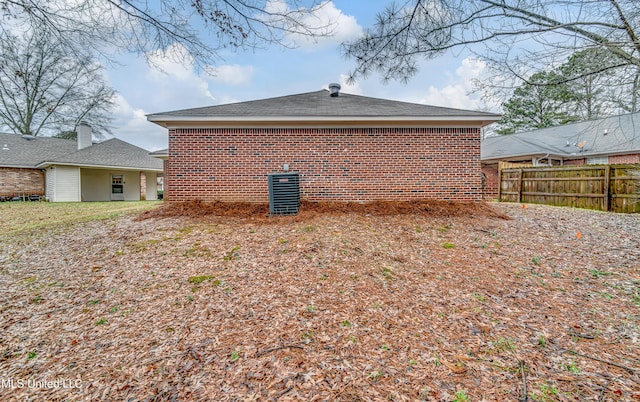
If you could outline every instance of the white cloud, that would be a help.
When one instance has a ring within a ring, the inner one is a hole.
[[[149,107],[161,110],[169,108],[179,109],[207,105],[214,103],[216,99],[209,90],[209,83],[202,77],[195,72],[193,57],[180,45],[174,44],[165,51],[160,50],[150,54],[148,58],[150,65],[146,78],[151,81],[153,85],[149,85],[150,95],[150,103]]]
[[[115,106],[113,113],[114,136],[122,140],[151,151],[167,148],[167,136],[166,129],[151,123],[147,121],[145,110],[133,108],[123,96],[117,94],[114,100]]]
[[[304,13],[299,19],[303,24],[313,29],[315,33],[321,34],[317,37],[313,37],[299,33],[286,35],[286,39],[294,46],[309,50],[336,45],[351,39],[361,36],[363,33],[363,29],[357,22],[355,17],[346,15],[334,5],[333,1],[324,1],[308,13]],[[281,0],[269,0],[266,6],[267,11],[280,13],[291,12],[285,2]]]
[[[449,79],[449,83],[442,87],[437,87],[433,85],[428,87],[426,97],[420,100],[420,103],[464,109],[485,109],[489,106],[493,107],[494,105],[487,105],[482,99],[479,94],[473,93],[475,80],[480,78],[486,71],[486,63],[480,60],[472,58],[464,58],[459,67],[455,70],[455,74],[448,74]]]
[[[254,72],[254,66],[244,66],[236,64],[231,65],[224,65],[216,67],[208,67],[206,70],[211,76],[210,80],[215,83],[233,86],[246,86],[251,84]]]

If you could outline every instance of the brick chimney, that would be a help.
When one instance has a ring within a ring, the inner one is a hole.
[[[85,122],[81,122],[77,128],[77,146],[78,150],[86,148],[92,145],[92,127]]]

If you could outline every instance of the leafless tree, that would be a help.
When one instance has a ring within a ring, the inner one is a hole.
[[[97,63],[88,55],[69,55],[66,48],[43,33],[27,33],[20,37],[12,36],[0,43],[0,129],[28,135],[51,135],[63,132],[73,132],[81,121],[89,122],[98,135],[110,132],[110,113],[113,103],[114,91],[105,84],[101,65]]]
[[[640,69],[640,3],[636,0],[406,0],[388,6],[379,16],[376,23],[360,38],[344,45],[344,53],[358,63],[352,74],[352,79],[365,76],[374,71],[380,74],[384,80],[396,79],[407,81],[418,71],[417,60],[434,58],[448,51],[465,48],[480,55],[510,79],[521,80],[546,67],[561,64],[577,51],[592,48],[605,49],[616,62],[602,66],[595,65],[590,71],[581,71],[581,76],[597,74],[605,70]]]
[[[219,59],[220,51],[226,48],[252,48],[268,43],[288,44],[287,35],[304,35],[308,37],[316,37],[332,34],[333,23],[319,20],[316,13],[326,2],[315,0],[160,0],[156,1],[136,0],[0,0],[2,32],[5,36],[12,27],[26,26],[39,31],[44,31],[72,50],[90,48],[109,59],[117,52],[130,51],[146,55],[153,51],[164,50],[175,44],[181,45],[193,58],[197,66],[212,64]]]

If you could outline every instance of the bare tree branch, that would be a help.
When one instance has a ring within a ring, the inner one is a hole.
[[[109,113],[113,104],[114,91],[104,84],[101,66],[93,61],[89,55],[69,57],[66,48],[55,42],[50,42],[50,38],[45,34],[25,33],[23,37],[12,36],[0,45],[0,129],[31,135],[54,134],[65,131],[73,131],[81,119],[90,122],[98,135],[109,132],[111,117]]]
[[[227,48],[253,48],[270,43],[291,45],[287,38],[292,35],[300,35],[311,38],[330,36],[336,23],[329,21],[322,21],[317,17],[318,11],[328,3],[320,0],[293,0],[273,2],[266,0],[160,0],[153,2],[142,0],[79,0],[72,2],[64,1],[0,0],[2,25],[0,34],[7,35],[11,33],[11,29],[4,26],[24,26],[46,32],[71,50],[80,54],[87,48],[91,48],[108,60],[114,60],[113,55],[121,51],[130,51],[147,56],[159,50],[164,50],[178,43],[192,56],[197,67],[213,64],[220,59],[220,50]]]
[[[417,72],[416,61],[421,58],[429,59],[455,48],[467,48],[472,49],[481,44],[487,45],[483,52],[488,51],[501,56],[496,62],[508,63],[510,54],[527,52],[529,47],[534,49],[533,54],[528,60],[518,59],[519,64],[528,62],[530,71],[540,70],[540,66],[557,64],[556,60],[582,49],[597,47],[607,49],[619,62],[618,67],[635,66],[640,68],[640,44],[637,34],[640,22],[640,7],[633,0],[608,0],[604,1],[574,0],[405,0],[400,6],[393,4],[380,13],[376,24],[367,31],[363,37],[342,46],[345,55],[355,60],[357,64],[351,75],[352,79],[367,75],[373,71],[379,72],[383,80],[396,79],[406,81]]]

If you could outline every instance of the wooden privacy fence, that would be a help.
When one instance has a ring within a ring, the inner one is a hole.
[[[499,180],[498,197],[499,201],[533,203],[561,206],[566,206],[607,211],[631,213],[640,211],[640,164],[634,165],[600,165],[572,167],[552,167],[508,168],[499,171]]]

